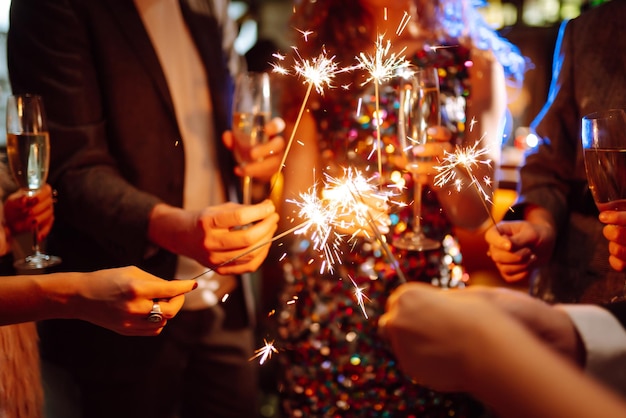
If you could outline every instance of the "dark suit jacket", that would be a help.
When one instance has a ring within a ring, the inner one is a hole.
[[[602,235],[602,225],[597,218],[598,213],[587,185],[580,136],[582,116],[592,112],[617,107],[626,107],[626,56],[622,52],[626,47],[626,33],[623,29],[626,12],[626,0],[616,0],[585,12],[577,18],[563,24],[558,38],[554,60],[553,78],[548,101],[533,125],[541,140],[540,145],[529,154],[521,171],[521,201],[534,203],[547,208],[559,224],[559,236],[552,263],[542,270],[534,291],[544,299],[557,302],[606,302],[623,291],[626,274],[614,272],[608,264],[608,243]]]
[[[147,237],[148,216],[155,203],[162,202],[181,207],[183,198],[184,157],[180,134],[167,84],[156,55],[132,0],[17,0],[11,6],[11,21],[30,22],[13,26],[8,38],[8,62],[13,92],[34,92],[43,96],[49,119],[52,151],[49,181],[58,192],[54,230],[49,238],[49,249],[63,258],[63,270],[87,270],[135,264],[163,278],[172,278],[175,270],[175,255],[162,250],[148,260],[144,257],[151,249]],[[221,142],[221,133],[229,126],[231,82],[218,21],[211,15],[210,1],[188,0],[195,4],[205,4],[204,8],[184,6],[183,10],[208,72],[216,126],[215,139],[222,171],[229,185],[236,184],[232,176],[234,161]]]
[[[87,271],[115,266],[135,265],[162,278],[172,279],[176,265],[176,256],[160,248],[156,254],[147,239],[149,213],[158,201],[181,207],[183,199],[184,156],[180,133],[164,74],[132,0],[14,0],[11,6],[11,26],[8,37],[8,62],[13,92],[29,92],[42,94],[47,109],[51,144],[51,168],[49,180],[58,193],[53,231],[48,239],[50,252],[62,257],[61,269],[67,271]],[[151,361],[146,355],[167,333],[153,339],[128,338],[80,321],[47,321],[40,326],[42,356],[92,374],[107,372],[85,368],[97,365],[96,352],[110,366],[116,363],[130,365]],[[203,0],[182,0],[184,13],[207,70],[215,115],[215,140],[222,172],[228,185],[235,184],[232,155],[222,145],[221,134],[230,122],[231,78],[228,73],[227,54],[223,51],[219,23],[211,14],[210,2]],[[250,305],[246,311],[240,291],[220,306],[226,311],[225,326],[240,328],[250,325]],[[167,327],[171,331],[176,329],[176,317]]]

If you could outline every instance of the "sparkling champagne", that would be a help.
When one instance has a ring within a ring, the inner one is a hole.
[[[265,126],[270,118],[270,113],[266,112],[256,113],[234,112],[232,132],[238,145],[234,148],[235,157],[239,163],[242,163],[251,161],[250,151],[255,146],[266,141],[267,137],[265,131]]]
[[[607,210],[626,210],[626,149],[590,148],[584,150],[584,156],[589,186],[595,201],[600,211]]]
[[[412,147],[406,151],[407,160],[404,168],[409,172],[420,173],[419,166],[422,162],[432,161],[432,157],[424,157],[419,155],[420,149],[418,146],[426,144],[429,140],[427,132],[428,127],[436,126],[440,124],[440,94],[438,87],[427,86],[419,89],[417,99],[414,103],[414,107],[410,116],[411,119],[408,124],[409,136]]]
[[[46,184],[49,166],[49,136],[48,132],[41,132],[37,133],[25,133],[19,134],[7,133],[7,152],[9,164],[15,180],[20,188],[31,190],[37,190]]]

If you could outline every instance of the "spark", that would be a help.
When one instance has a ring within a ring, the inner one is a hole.
[[[301,30],[296,28],[297,31],[301,33],[305,42],[308,42],[308,37],[314,33],[313,31],[307,30]]]
[[[264,339],[265,345],[254,352],[257,353],[248,360],[250,361],[260,357],[259,363],[262,364],[268,359],[270,359],[273,353],[278,353],[278,350],[274,346],[274,342],[273,340],[269,342]]]
[[[411,18],[411,16],[405,11],[401,21],[398,26],[396,30],[396,35],[399,37],[407,26]]]
[[[281,161],[278,170],[277,174],[281,173],[292,145],[297,130],[313,87],[314,87],[319,94],[323,96],[324,86],[332,88],[332,82],[337,73],[351,71],[352,67],[341,68],[334,60],[334,56],[329,57],[324,48],[318,56],[308,60],[301,57],[296,47],[292,47],[296,56],[296,62],[293,68],[296,75],[302,77],[308,86],[288,141]],[[273,71],[285,75],[289,74],[288,70],[277,64],[272,64]],[[270,195],[276,183],[276,179],[270,187]],[[280,177],[276,174],[275,179]]]
[[[429,49],[433,52],[437,52],[437,50],[441,49],[445,49],[456,48],[460,45],[425,45],[424,49],[426,50],[430,50]]]
[[[463,180],[458,175],[457,168],[461,168],[466,172],[470,179],[470,183],[475,189],[478,194],[482,197],[481,202],[496,228],[500,232],[495,219],[486,202],[491,202],[491,196],[484,188],[492,183],[488,177],[483,178],[482,184],[474,175],[473,170],[481,165],[489,166],[492,160],[483,158],[490,151],[486,148],[478,148],[485,136],[484,134],[472,147],[458,147],[452,154],[444,150],[444,158],[440,164],[434,168],[439,172],[434,178],[434,186],[443,187],[447,184],[452,183],[457,191],[460,191],[463,185]]]
[[[407,282],[399,264],[388,245],[385,237],[381,232],[381,227],[387,230],[386,219],[386,211],[387,203],[394,194],[391,190],[387,191],[377,190],[373,184],[374,178],[366,178],[357,169],[347,168],[344,172],[344,179],[338,179],[325,174],[327,187],[323,190],[325,198],[330,200],[337,209],[338,217],[349,217],[352,221],[351,226],[355,229],[354,236],[361,232],[368,237],[371,228],[388,261],[395,269],[400,281]],[[376,218],[371,214],[372,204],[378,209]]]
[[[380,84],[394,76],[397,70],[409,67],[410,63],[403,55],[406,49],[406,46],[398,53],[390,53],[392,43],[388,39],[385,43],[384,35],[380,34],[375,43],[375,53],[372,55],[368,55],[362,52],[356,57],[358,63],[357,67],[366,70],[369,74],[369,76],[362,85],[366,84],[373,81],[378,84]]]
[[[472,118],[469,125],[469,131],[471,132],[473,131],[475,124],[476,126],[477,120],[474,118],[476,117],[472,117]]]
[[[324,198],[328,200],[337,207],[338,218],[350,218],[350,223],[346,225],[342,223],[341,227],[356,227],[360,231],[370,225],[370,206],[367,202],[373,202],[377,208],[384,209],[391,194],[390,192],[379,191],[374,184],[375,177],[366,178],[362,173],[355,169],[351,168],[345,168],[343,178],[337,178],[325,173],[325,187],[323,191]],[[359,200],[355,196],[360,196]],[[345,198],[351,196],[353,198]]]
[[[296,75],[304,79],[304,84],[308,84],[314,86],[317,92],[323,95],[324,87],[333,88],[332,81],[337,74],[342,72],[349,71],[352,67],[340,67],[335,61],[335,56],[329,56],[324,48],[318,56],[309,59],[305,59],[301,57],[297,48],[292,47],[296,56],[296,61],[292,69]]]
[[[455,168],[459,167],[464,168],[470,178],[471,182],[477,185],[479,193],[489,202],[490,196],[472,172],[473,169],[481,165],[491,165],[491,159],[480,158],[488,154],[489,150],[486,148],[478,148],[481,141],[477,141],[473,146],[464,148],[460,146],[452,153],[444,151],[444,157],[441,163],[434,168],[439,172],[434,178],[434,185],[442,187],[451,182],[459,186],[463,185],[462,179],[458,178],[458,173]]]
[[[341,263],[341,256],[342,252],[340,246],[344,236],[335,231],[334,227],[338,225],[337,218],[337,205],[329,203],[318,197],[317,185],[314,185],[308,192],[300,194],[300,200],[286,200],[295,204],[299,209],[298,216],[304,219],[303,224],[293,232],[295,235],[308,234],[313,243],[313,249],[322,253],[324,261],[319,272],[323,273],[326,268],[332,273],[333,269],[335,263]]]
[[[355,289],[354,288],[354,293],[357,300],[357,302],[361,309],[365,318],[367,319],[369,318],[366,311],[364,303],[364,299],[365,300],[369,301],[370,299],[366,296],[364,292],[365,288],[359,288],[357,284],[353,279],[352,277],[349,277],[352,282]]]
[[[356,57],[358,63],[357,67],[366,70],[369,74],[369,76],[362,85],[372,82],[374,82],[375,94],[375,107],[376,121],[380,113],[380,102],[379,85],[394,76],[397,71],[401,69],[406,69],[410,64],[403,55],[406,49],[406,47],[401,50],[398,54],[394,53],[390,53],[391,47],[391,43],[388,39],[385,43],[384,35],[380,34],[375,43],[375,53],[372,55],[368,55],[362,52]],[[381,123],[376,123],[377,136],[373,146],[375,147],[377,153],[378,163],[378,170],[380,174],[380,178],[382,183],[382,144],[380,128]]]

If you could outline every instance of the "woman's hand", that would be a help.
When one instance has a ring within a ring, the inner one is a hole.
[[[30,197],[22,190],[15,192],[8,197],[4,204],[4,214],[7,226],[11,234],[18,234],[32,231],[36,224],[38,227],[39,240],[43,240],[49,233],[54,222],[53,195],[51,186],[47,183]]]
[[[150,336],[159,334],[169,319],[173,318],[183,306],[184,294],[194,289],[198,284],[193,280],[179,280],[167,281],[154,276],[135,267],[123,267],[125,268],[108,269],[85,273],[89,277],[78,277],[79,273],[59,273],[54,276],[64,279],[71,277],[77,280],[66,282],[65,289],[75,289],[75,294],[68,295],[66,316],[82,319],[124,335]],[[158,301],[162,317],[161,321],[151,322],[147,319],[155,301]]]

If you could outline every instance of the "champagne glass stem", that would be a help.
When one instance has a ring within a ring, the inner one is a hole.
[[[32,231],[33,237],[33,249],[35,256],[39,256],[41,252],[40,252],[39,231],[38,223],[35,223]]]
[[[242,191],[243,195],[243,204],[248,205],[252,204],[251,191],[251,186],[252,178],[249,176],[244,176],[243,179]]]
[[[417,174],[413,174],[414,190],[413,213],[414,220],[413,227],[413,231],[415,235],[422,235],[421,224],[421,217],[422,195],[422,185]]]

